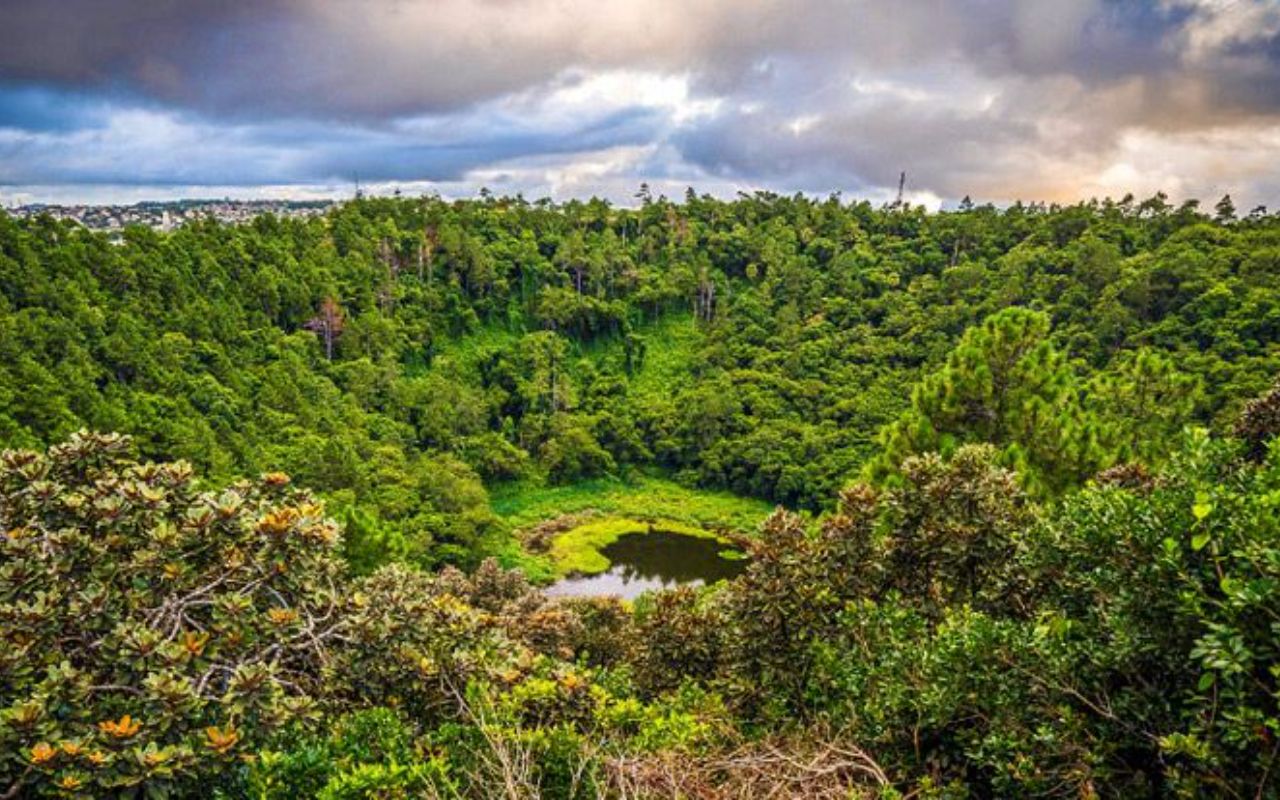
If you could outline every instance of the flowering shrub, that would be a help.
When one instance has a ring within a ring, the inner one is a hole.
[[[310,495],[291,489],[289,477],[276,473],[217,492],[200,492],[188,464],[137,463],[128,459],[129,441],[124,436],[81,433],[43,453],[7,450],[0,458],[0,793],[31,795],[60,791],[101,795],[144,784],[153,789],[174,788],[217,775],[279,728],[312,713],[332,647],[344,626],[343,564],[335,555],[340,532]]]

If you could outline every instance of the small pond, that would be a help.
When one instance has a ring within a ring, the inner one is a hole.
[[[651,532],[625,534],[599,551],[611,562],[611,568],[599,574],[567,577],[547,588],[546,593],[553,596],[615,596],[625,599],[632,599],[647,591],[685,585],[698,585],[735,577],[745,568],[746,562],[739,558],[727,558],[721,554],[729,547],[718,540],[655,530]]]

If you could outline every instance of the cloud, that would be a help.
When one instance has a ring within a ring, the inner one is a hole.
[[[904,168],[917,189],[941,197],[1067,199],[1157,177],[1190,194],[1228,189],[1275,204],[1271,137],[1280,121],[1280,1],[1254,0],[726,0],[268,0],[8,0],[0,33],[0,184],[337,185],[351,178],[473,189],[486,180],[515,188],[629,197],[637,182],[885,194]]]
[[[645,0],[606,4],[583,0],[91,0],[10,0],[0,38],[0,73],[26,81],[112,88],[195,109],[227,114],[301,115],[328,118],[393,117],[455,109],[545,83],[569,69],[689,73],[710,93],[730,92],[770,58],[810,55],[829,63],[836,71],[891,69],[964,60],[996,75],[1072,75],[1090,84],[1135,75],[1185,74],[1204,79],[1256,78],[1258,68],[1275,70],[1275,34],[1280,15],[1271,0],[1176,2],[1165,0],[927,0],[893,4],[869,0]]]
[[[182,184],[237,185],[409,180],[456,181],[469,171],[513,159],[555,154],[570,154],[652,142],[677,121],[697,113],[697,104],[686,104],[684,81],[638,74],[566,75],[548,85],[456,112],[402,118],[374,125],[303,120],[226,120],[152,105],[100,101],[85,106],[77,96],[44,90],[0,88],[0,185],[75,182],[94,184]]]

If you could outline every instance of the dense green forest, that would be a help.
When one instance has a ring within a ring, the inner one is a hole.
[[[1272,797],[1280,787],[1280,447],[1280,388],[1280,216],[1152,199],[947,210],[758,194],[725,201],[689,194],[678,203],[640,191],[635,208],[497,198],[356,199],[317,219],[190,224],[168,234],[132,227],[118,241],[52,218],[0,222],[0,571],[0,796],[449,797]],[[534,585],[549,573],[527,534],[536,521],[587,508],[596,492],[607,510],[673,515],[740,528],[760,502],[782,506],[740,542],[750,556],[742,576],[714,587],[654,593],[636,601],[549,598]]]
[[[1264,390],[1280,363],[1274,343],[1280,328],[1280,220],[1260,213],[1241,220],[1226,199],[1208,216],[1191,203],[1172,208],[1163,198],[1061,207],[965,207],[950,213],[762,194],[728,202],[690,195],[680,205],[642,192],[637,209],[618,209],[600,201],[559,205],[489,197],[476,201],[369,199],[343,204],[324,219],[288,222],[266,216],[247,226],[189,225],[168,235],[134,227],[117,243],[64,222],[0,220],[0,442],[25,448],[56,442],[81,427],[130,433],[143,457],[186,459],[214,481],[278,468],[327,498],[372,548],[360,558],[474,565],[479,555],[504,553],[504,526],[489,513],[485,487],[514,480],[543,484],[656,469],[688,485],[719,488],[814,512],[831,508],[837,490],[867,470],[883,480],[906,455],[989,440],[1039,497],[1059,493],[1106,467],[1133,457],[1155,464],[1182,426],[1192,421],[1221,431],[1245,399]]]

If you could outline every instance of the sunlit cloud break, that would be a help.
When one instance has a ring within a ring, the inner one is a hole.
[[[10,0],[0,32],[0,203],[233,194],[239,196],[344,196],[357,180],[374,189],[470,195],[480,189],[562,198],[596,195],[627,202],[641,181],[672,195],[686,187],[721,195],[756,189],[891,198],[903,170],[914,198],[936,204],[960,199],[1066,201],[1128,192],[1214,199],[1229,191],[1242,206],[1280,203],[1280,0],[922,0],[908,4],[857,0],[641,0],[604,4],[579,0],[218,0]]]

